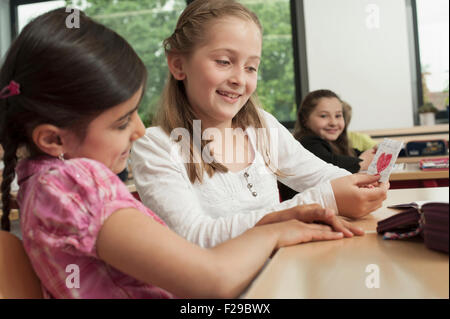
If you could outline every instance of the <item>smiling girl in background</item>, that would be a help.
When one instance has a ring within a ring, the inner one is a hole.
[[[367,170],[375,154],[376,149],[370,149],[363,152],[353,148],[350,145],[347,133],[348,123],[345,122],[345,112],[341,99],[333,92],[329,90],[316,90],[308,94],[303,101],[300,107],[294,133],[295,138],[307,149],[323,160],[354,173]]]

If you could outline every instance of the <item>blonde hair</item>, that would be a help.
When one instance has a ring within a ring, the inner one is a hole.
[[[262,27],[257,16],[243,5],[233,0],[196,0],[187,6],[179,18],[175,30],[171,36],[164,40],[163,44],[166,56],[174,53],[190,56],[196,48],[207,41],[206,35],[209,25],[218,19],[233,16],[254,22],[262,32]],[[183,82],[175,79],[170,72],[162,95],[158,112],[154,124],[160,126],[169,136],[175,128],[184,128],[193,133],[193,122],[196,116],[187,98]],[[189,149],[189,160],[187,164],[188,175],[192,184],[198,179],[201,184],[205,170],[210,177],[216,172],[228,172],[228,168],[214,160],[210,163],[206,163],[201,156],[202,150],[210,141],[201,140],[201,145],[197,146],[191,139],[189,141],[181,140],[187,142],[191,145],[183,145]],[[244,129],[252,125],[255,129],[267,127],[260,113],[260,103],[255,92],[232,120],[232,126]],[[273,167],[269,152],[269,139],[267,130],[257,130],[256,148],[262,155],[267,166],[277,175],[283,175],[277,169]]]
[[[343,111],[343,115],[345,123],[346,128],[348,128],[349,125],[352,117],[352,108],[347,102],[343,101],[342,100]]]

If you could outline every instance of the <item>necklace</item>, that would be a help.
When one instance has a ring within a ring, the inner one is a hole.
[[[244,178],[245,178],[247,183],[247,187],[254,197],[258,196],[257,195],[257,192],[252,189],[253,188],[253,184],[249,182],[248,178],[249,178],[250,174],[249,176],[248,172],[244,172]]]

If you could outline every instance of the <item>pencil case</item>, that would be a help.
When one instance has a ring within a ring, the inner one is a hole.
[[[449,253],[449,204],[441,202],[429,202],[422,205],[417,203],[413,203],[391,206],[389,208],[395,208],[404,209],[404,211],[395,215],[378,222],[377,227],[377,232],[383,235],[383,239],[390,240],[407,239],[405,238],[419,237],[423,239],[426,247],[433,250]]]

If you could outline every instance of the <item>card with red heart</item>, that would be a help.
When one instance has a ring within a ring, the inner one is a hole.
[[[384,139],[384,141],[378,145],[377,151],[371,164],[369,165],[367,173],[372,174],[381,174],[380,182],[384,182],[389,180],[389,177],[393,168],[399,153],[403,147],[403,143],[401,141],[397,141],[390,139]]]

